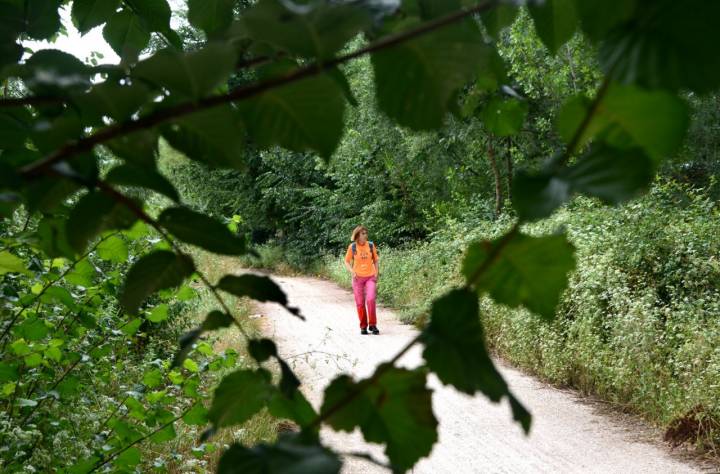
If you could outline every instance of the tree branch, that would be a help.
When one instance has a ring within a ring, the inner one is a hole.
[[[239,88],[226,94],[214,96],[162,109],[133,121],[109,126],[88,137],[67,144],[45,158],[22,168],[21,173],[26,177],[33,177],[44,173],[54,164],[74,155],[90,151],[95,146],[131,133],[153,127],[171,120],[222,105],[247,99],[261,94],[267,91],[320,74],[337,66],[368,54],[389,48],[429,33],[463,19],[490,9],[497,4],[497,0],[490,0],[473,7],[459,10],[443,17],[424,23],[416,28],[383,38],[374,43],[323,63],[314,63],[296,70],[286,75],[270,79],[264,82]]]

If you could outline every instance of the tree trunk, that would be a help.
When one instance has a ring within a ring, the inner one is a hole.
[[[501,212],[503,204],[503,199],[501,178],[500,174],[495,157],[495,152],[492,141],[491,139],[488,143],[488,157],[493,174],[495,182],[495,218],[498,218]]]
[[[512,155],[511,150],[512,146],[512,142],[511,138],[508,138],[507,143],[507,151],[505,156],[507,177],[507,197],[510,202],[512,199],[513,170]]]

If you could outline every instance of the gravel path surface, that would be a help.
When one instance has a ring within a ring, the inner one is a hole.
[[[429,457],[420,461],[414,468],[413,473],[536,473],[681,473],[702,472],[697,465],[681,459],[663,445],[653,440],[657,435],[636,421],[622,419],[597,403],[588,402],[573,392],[552,388],[531,377],[498,362],[500,370],[515,394],[533,414],[533,426],[527,438],[512,420],[507,403],[495,405],[482,396],[469,397],[443,385],[432,375],[428,385],[434,390],[433,409],[439,421],[439,440]],[[383,308],[379,309],[380,336],[360,336],[352,293],[330,282],[306,277],[275,277],[287,294],[291,305],[298,306],[307,319],[304,323],[273,304],[258,305],[257,312],[264,332],[275,339],[281,353],[295,369],[303,382],[302,390],[314,406],[319,407],[324,389],[335,376],[344,372],[359,378],[368,377],[378,364],[389,359],[417,334],[416,329],[400,323],[392,312]],[[323,440],[341,452],[370,452],[376,459],[384,460],[382,446],[366,444],[358,430],[351,434],[337,433],[325,428],[322,433]],[[388,472],[375,464],[353,457],[346,457],[343,473]],[[421,349],[417,347],[402,358],[401,365],[412,367],[421,364]]]

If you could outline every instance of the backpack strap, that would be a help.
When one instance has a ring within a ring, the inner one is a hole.
[[[368,241],[372,261],[375,263],[374,244],[372,241]],[[357,252],[357,247],[356,242],[352,242],[351,246],[351,250],[353,258],[354,259]]]

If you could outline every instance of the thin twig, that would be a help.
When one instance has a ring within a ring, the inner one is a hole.
[[[18,310],[0,336],[0,340],[4,339],[8,334],[13,326],[17,321],[21,314],[43,295],[48,289],[67,275],[78,263],[86,258],[103,242],[112,236],[117,234],[119,232],[114,232],[103,237],[85,253],[70,264],[68,268],[54,280],[47,283],[35,297],[27,303],[26,303]],[[8,341],[4,341],[0,350],[4,350]]]
[[[193,406],[192,405],[179,415],[170,421],[164,424],[155,430],[140,438],[114,453],[105,459],[98,462],[88,473],[94,472],[100,468],[107,464],[121,454],[137,444],[142,442],[171,425],[180,419],[191,410]]]

